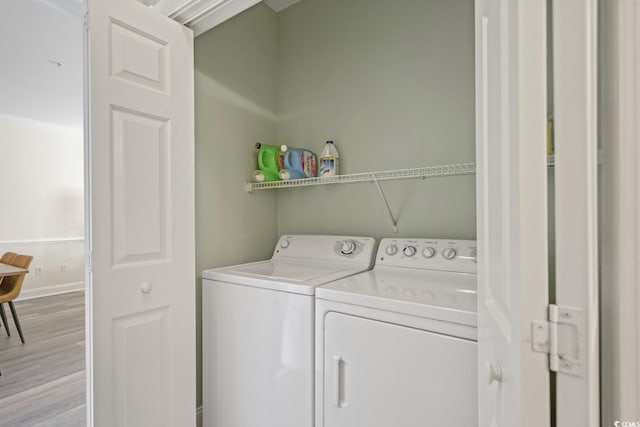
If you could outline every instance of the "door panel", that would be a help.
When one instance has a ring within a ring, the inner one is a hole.
[[[113,140],[113,168],[112,172],[113,190],[113,214],[114,230],[123,231],[113,235],[113,255],[114,267],[121,267],[125,264],[147,261],[167,261],[170,226],[167,214],[169,207],[167,203],[170,190],[167,185],[169,162],[167,144],[170,140],[168,118],[150,117],[141,112],[125,111],[113,108],[111,116]]]
[[[116,397],[114,403],[115,425],[149,426],[170,426],[171,414],[168,406],[158,406],[156,402],[162,402],[165,396],[169,394],[170,381],[167,373],[171,368],[170,362],[171,342],[165,338],[172,320],[167,307],[113,319],[113,338],[112,342],[114,371],[113,388]],[[132,396],[146,396],[146,399],[139,399],[132,405]],[[151,355],[151,357],[140,357],[140,355]]]
[[[379,427],[418,427],[431,426],[446,427],[477,426],[476,342],[359,317],[331,312],[324,317],[324,409],[324,427],[352,427],[356,426]]]
[[[111,75],[117,78],[168,94],[170,81],[169,45],[166,41],[144,32],[139,29],[133,28],[122,22],[112,20],[110,25],[111,45]]]
[[[479,425],[502,427],[521,426],[542,427],[550,425],[548,356],[532,352],[530,322],[546,319],[548,299],[547,281],[546,120],[546,54],[545,1],[476,0],[476,95],[478,274],[478,381]]]
[[[89,369],[93,375],[89,398],[93,400],[93,423],[97,426],[195,426],[195,323],[193,79],[193,39],[191,31],[135,1],[119,0],[89,0],[90,132],[89,154],[90,252],[90,286],[87,293],[91,306],[88,318],[89,338],[93,356]]]

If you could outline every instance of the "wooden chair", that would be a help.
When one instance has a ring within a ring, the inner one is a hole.
[[[23,334],[13,301],[19,296],[26,274],[26,272],[18,275],[4,277],[4,278],[0,284],[0,315],[2,316],[8,336],[10,335],[7,323],[3,305],[4,302],[8,302],[11,310],[12,315],[22,343],[25,343]],[[16,254],[7,264],[26,269],[28,268],[33,258],[32,256]]]
[[[5,252],[0,259],[0,263],[9,264],[15,257],[18,254],[14,252]],[[10,333],[8,325],[5,312],[1,303],[0,305],[0,318],[2,321],[2,323],[5,327],[6,332],[9,337]],[[4,278],[0,277],[0,285],[3,279]]]
[[[14,252],[5,252],[0,259],[0,263],[9,264],[15,257],[18,254]]]

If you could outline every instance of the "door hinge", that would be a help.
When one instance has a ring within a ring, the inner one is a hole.
[[[86,252],[86,256],[85,263],[86,267],[89,273],[92,273],[93,271],[93,253],[91,249],[90,249]]]
[[[548,321],[532,321],[532,347],[534,351],[549,354],[549,370],[580,377],[584,377],[584,370],[586,354],[586,326],[583,309],[572,307],[553,305],[548,306]]]

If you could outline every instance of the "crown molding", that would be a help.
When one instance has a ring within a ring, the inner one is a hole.
[[[260,0],[160,0],[157,4],[152,7],[159,12],[190,28],[194,31],[194,35],[197,36],[209,30],[239,14],[251,7],[262,1]],[[264,0],[264,2],[276,12],[279,12],[301,0]]]
[[[279,12],[299,2],[301,0],[264,0],[264,2],[276,12]]]

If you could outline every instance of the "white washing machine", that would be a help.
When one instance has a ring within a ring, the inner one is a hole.
[[[331,283],[316,289],[316,427],[446,427],[477,426],[477,384],[476,241],[408,239],[383,239],[379,246],[373,270]]]
[[[375,247],[375,239],[359,237],[290,235],[281,237],[270,260],[203,271],[203,415],[205,427],[312,427],[314,414],[314,295],[317,286],[371,269]]]

